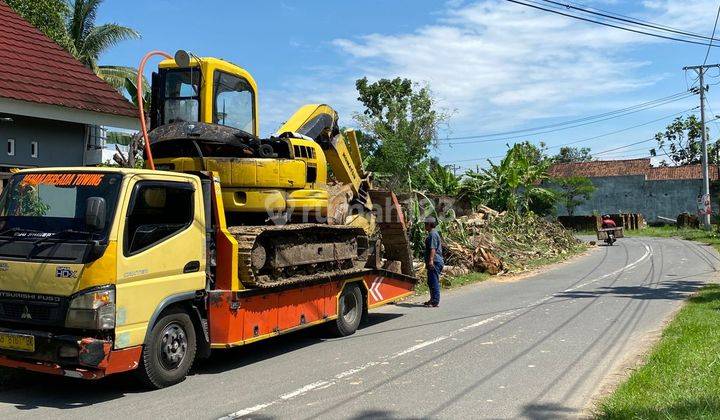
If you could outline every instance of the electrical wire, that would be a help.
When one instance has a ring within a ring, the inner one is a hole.
[[[707,62],[708,58],[714,37],[718,22],[718,18],[720,18],[720,6],[718,6],[718,10],[716,14],[714,25],[711,36],[707,51],[706,52],[705,57],[703,63],[703,67]]]
[[[633,20],[650,25],[655,25],[659,27],[671,30],[675,28],[646,20],[639,18],[626,16],[619,13],[584,4],[577,2],[571,2],[571,3],[590,9],[595,10],[606,13],[616,16],[633,19]],[[708,39],[708,37],[702,34],[695,32],[683,31],[695,37]]]
[[[531,4],[516,0],[506,0],[506,1],[520,5],[556,14],[575,19],[587,22],[601,25],[634,33],[646,35],[663,39],[698,45],[717,47],[719,45],[714,45],[703,42],[686,39],[654,33],[644,31],[636,29],[621,26],[609,23],[591,19],[559,11],[554,9],[541,6],[535,4]]]
[[[655,140],[654,136],[653,138],[648,139],[635,142],[622,146],[614,148],[601,151],[600,152],[592,153],[595,156],[600,155],[619,150],[639,144],[645,143],[648,142]],[[623,151],[626,152],[628,151]]]
[[[543,0],[544,2],[560,6],[566,9],[570,9],[606,18],[628,23],[639,26],[645,27],[656,30],[664,31],[695,38],[708,40],[712,41],[712,38],[699,34],[685,31],[667,26],[661,25],[646,21],[644,21],[619,14],[586,6],[582,7],[576,6],[571,3],[562,3],[551,0]]]
[[[455,137],[446,137],[435,140],[441,141],[464,140],[504,136],[522,133],[528,133],[553,128],[585,122],[610,116],[614,116],[619,117],[669,103],[681,100],[693,96],[690,92],[684,91],[663,97],[624,108],[599,114],[584,117],[567,121],[524,129],[486,134]]]
[[[592,137],[567,144],[573,144],[591,140],[626,131],[667,119],[667,118],[683,114],[696,109],[700,107],[698,106],[689,109],[664,116],[657,119],[653,120],[626,128],[597,136]],[[524,136],[506,137],[506,138],[483,140],[476,140],[453,142],[447,146],[452,146],[464,144],[471,144],[493,142],[523,138],[527,138],[529,135]],[[562,130],[551,130],[544,132],[534,133],[531,135],[544,134]]]
[[[635,125],[621,129],[602,134],[557,145],[548,146],[546,150],[552,150],[585,142],[608,136],[643,126],[647,125],[673,117],[684,114],[688,112],[693,111],[699,108],[698,106],[676,113],[664,116],[658,119]],[[445,162],[446,164],[450,164],[466,162],[483,161],[481,160],[495,159],[505,157],[505,153],[504,155],[478,157],[456,160]],[[655,139],[652,139],[647,139],[627,145],[630,146]],[[609,149],[604,152],[610,151]]]

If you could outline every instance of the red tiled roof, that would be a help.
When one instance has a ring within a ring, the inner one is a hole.
[[[552,165],[549,170],[549,175],[553,177],[567,177],[574,176],[597,177],[615,176],[644,175],[651,167],[651,162],[650,158],[643,158],[639,159],[622,160],[604,161],[598,161],[571,163],[563,163]]]
[[[653,168],[647,175],[647,180],[665,180],[688,179],[702,179],[702,165],[684,165],[686,166],[670,167],[661,167]],[[711,165],[709,168],[709,180],[715,180],[719,179],[718,169],[718,165]]]
[[[15,13],[4,1],[0,0],[0,97],[5,98],[52,105],[129,117],[136,117],[137,113],[136,107],[67,52],[46,36]]]
[[[550,167],[548,172],[551,177],[558,177],[583,176],[587,177],[638,176],[644,176],[648,180],[669,180],[702,179],[702,172],[701,165],[689,165],[673,167],[652,167],[650,158],[643,158],[639,159],[599,161],[555,164]],[[709,172],[710,181],[720,179],[718,165],[711,165]]]

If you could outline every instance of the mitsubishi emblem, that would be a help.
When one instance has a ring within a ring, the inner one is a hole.
[[[27,306],[24,306],[23,312],[21,315],[21,319],[32,319],[32,317]]]

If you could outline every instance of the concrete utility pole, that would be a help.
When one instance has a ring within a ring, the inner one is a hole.
[[[708,159],[707,146],[707,139],[705,121],[705,110],[704,108],[706,87],[704,83],[704,73],[709,68],[720,68],[720,64],[713,64],[711,65],[689,66],[683,68],[684,71],[693,70],[697,72],[699,77],[700,111],[701,111],[702,160],[703,182],[703,196],[710,196]],[[703,217],[703,225],[706,230],[711,230],[710,218],[710,214],[705,214]]]

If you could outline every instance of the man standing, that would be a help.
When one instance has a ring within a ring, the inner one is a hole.
[[[440,299],[440,277],[444,264],[442,253],[442,247],[440,235],[435,228],[437,223],[435,217],[427,217],[425,220],[425,229],[428,235],[425,241],[425,250],[424,257],[426,265],[428,286],[430,291],[430,300],[424,303],[424,306],[431,307],[438,307]]]

